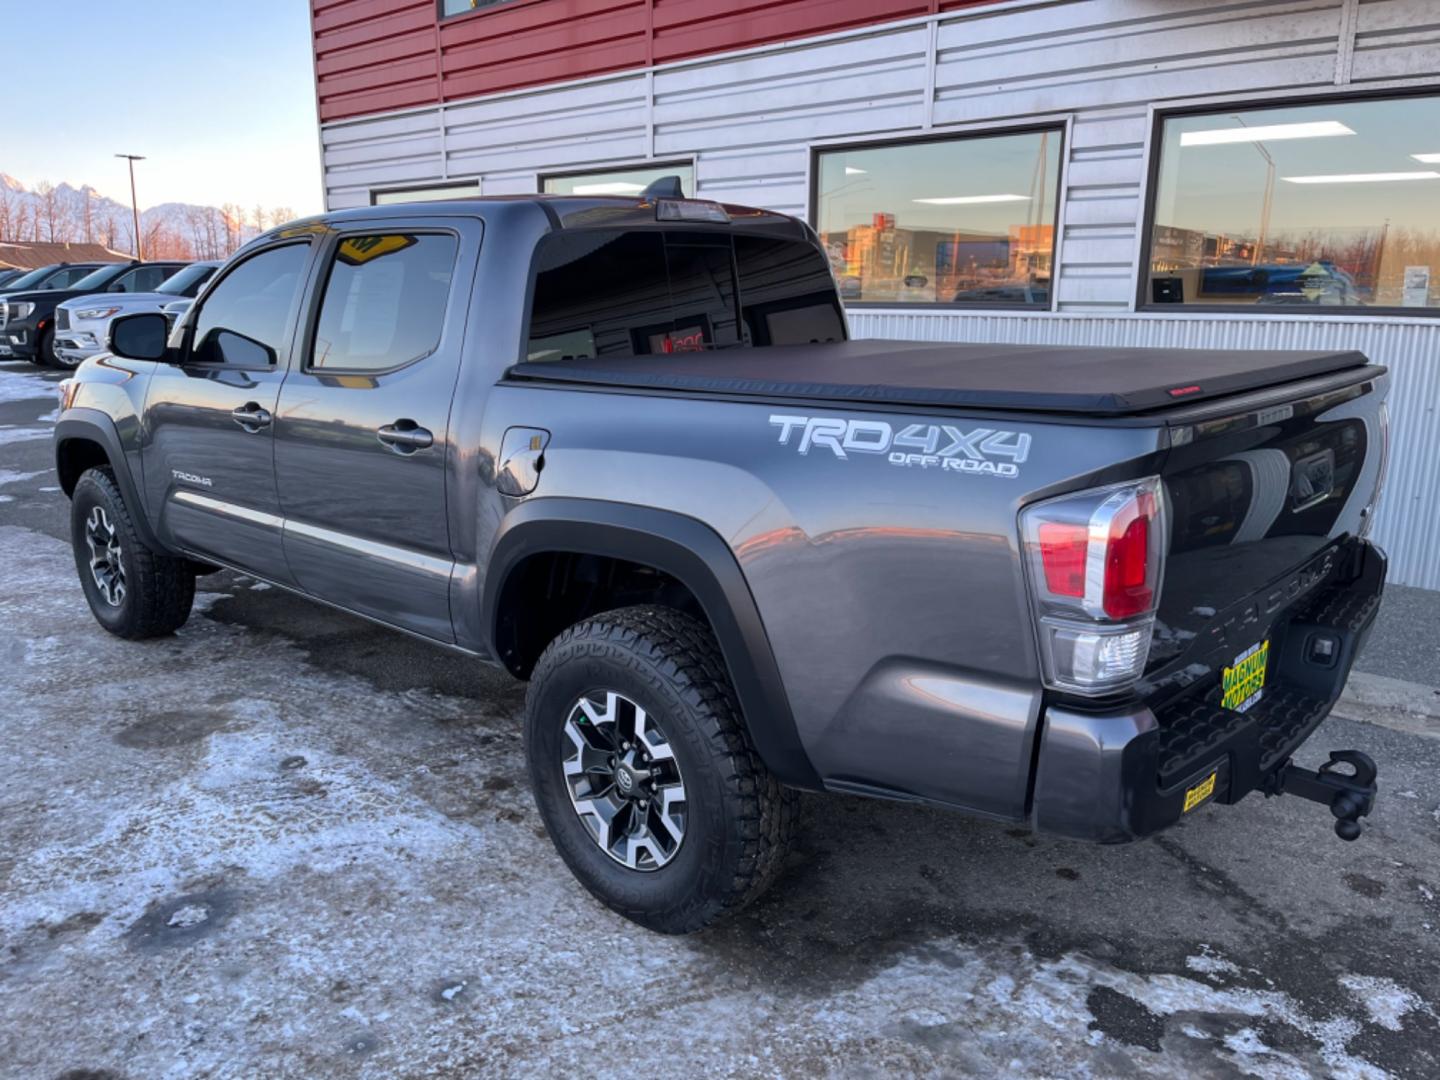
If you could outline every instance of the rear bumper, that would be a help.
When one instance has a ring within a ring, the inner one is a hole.
[[[1032,810],[1032,824],[1040,831],[1106,843],[1122,842],[1149,835],[1172,825],[1186,813],[1208,802],[1234,803],[1256,789],[1274,789],[1278,772],[1333,708],[1378,612],[1386,569],[1384,554],[1365,541],[1354,541],[1346,552],[1345,573],[1303,601],[1270,631],[1272,654],[1264,697],[1244,714],[1221,708],[1218,676],[1156,712],[1142,705],[1103,714],[1054,703],[1044,710]],[[1309,643],[1319,634],[1337,641],[1332,660],[1322,665],[1307,658]]]

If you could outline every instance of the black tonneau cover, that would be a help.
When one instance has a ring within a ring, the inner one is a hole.
[[[1058,412],[1121,416],[1210,399],[1365,365],[1368,360],[1359,352],[1250,351],[923,343],[904,341],[858,340],[837,343],[640,356],[520,363],[509,370],[509,377],[605,386],[899,404]]]

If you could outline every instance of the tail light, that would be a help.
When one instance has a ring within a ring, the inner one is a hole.
[[[1144,672],[1162,578],[1167,537],[1162,484],[1157,476],[1145,480],[1068,495],[1026,508],[1021,515],[1021,531],[1039,633],[1041,660],[1047,686],[1090,696],[1109,693],[1128,686]]]
[[[1388,468],[1390,452],[1390,437],[1388,403],[1383,401],[1379,404],[1378,423],[1380,439],[1380,459],[1374,486],[1369,502],[1363,510],[1359,533],[1361,538],[1367,538],[1373,528]],[[1367,453],[1374,452],[1367,447]]]

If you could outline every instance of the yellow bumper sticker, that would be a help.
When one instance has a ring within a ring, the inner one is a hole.
[[[1188,789],[1185,794],[1182,813],[1188,813],[1213,795],[1216,786],[1217,772],[1212,772],[1209,776],[1198,784]]]
[[[1261,699],[1267,670],[1269,643],[1268,639],[1251,647],[1240,654],[1231,666],[1223,670],[1222,683],[1223,693],[1221,707],[1243,713]]]

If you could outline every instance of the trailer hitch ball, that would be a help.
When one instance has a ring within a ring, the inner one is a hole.
[[[1367,816],[1372,810],[1377,789],[1376,780],[1378,770],[1372,758],[1357,750],[1331,751],[1328,761],[1315,771],[1302,768],[1289,761],[1276,775],[1268,794],[1291,794],[1328,805],[1335,819],[1336,836],[1345,841],[1357,840],[1361,834],[1360,818]],[[1347,766],[1349,771],[1342,771],[1341,766]]]

